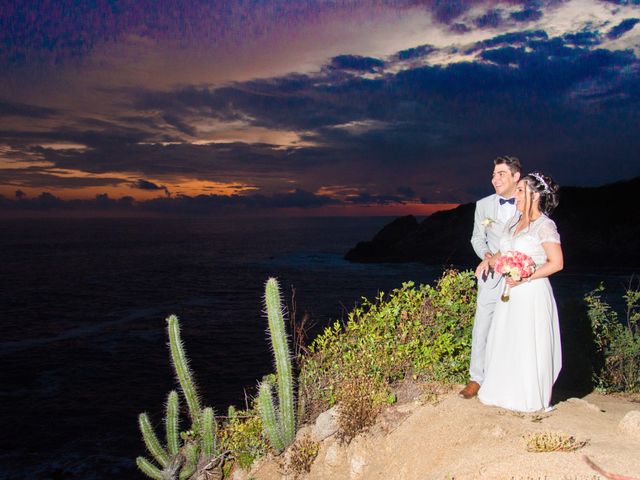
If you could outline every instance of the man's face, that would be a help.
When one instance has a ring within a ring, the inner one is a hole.
[[[506,164],[499,164],[494,167],[491,181],[497,194],[506,198],[510,198],[514,196],[516,186],[520,176],[520,175],[517,171],[514,175]]]

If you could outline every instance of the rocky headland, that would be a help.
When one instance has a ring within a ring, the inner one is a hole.
[[[593,479],[603,478],[640,479],[640,400],[592,393],[583,398],[567,398],[557,403],[554,412],[539,414],[522,414],[483,405],[477,399],[465,400],[458,397],[455,389],[435,395],[415,387],[415,394],[382,411],[373,427],[356,437],[348,444],[340,443],[326,418],[319,417],[316,424],[302,428],[298,434],[298,440],[307,437],[319,443],[318,453],[308,473],[296,474],[288,468],[288,451],[277,457],[271,456],[258,461],[249,472],[236,471],[236,480],[253,478],[257,480],[320,479],[352,480],[365,479],[407,480],[440,479]],[[527,438],[532,435],[546,434],[563,435],[574,440],[577,448],[571,451],[528,451]],[[606,472],[614,472],[609,476],[599,475],[587,462],[586,457]]]
[[[580,267],[629,268],[640,266],[640,209],[638,205],[638,194],[640,190],[640,176],[634,179],[596,187],[562,187],[560,191],[560,204],[551,217],[556,223],[562,239],[566,268]],[[421,262],[433,265],[475,265],[478,261],[470,243],[473,226],[475,203],[466,203],[452,210],[437,212],[419,222],[413,215],[400,217],[387,225],[370,240],[360,242],[344,256],[351,262]]]

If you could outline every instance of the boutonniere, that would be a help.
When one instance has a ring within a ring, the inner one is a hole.
[[[481,221],[481,223],[482,225],[487,228],[490,228],[493,223],[496,221],[491,218],[488,217]]]

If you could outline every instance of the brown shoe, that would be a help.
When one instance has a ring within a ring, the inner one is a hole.
[[[474,381],[470,381],[465,387],[464,389],[459,392],[459,396],[466,399],[470,399],[477,395],[478,392],[480,388],[480,384]]]

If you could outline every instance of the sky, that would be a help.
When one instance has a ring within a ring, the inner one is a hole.
[[[109,210],[160,214],[261,212],[352,215],[425,214],[475,200],[491,192],[490,177],[493,159],[501,154],[519,157],[526,171],[542,169],[562,185],[594,186],[640,176],[640,0],[439,1],[199,0],[62,0],[4,1],[0,11],[0,212]]]

